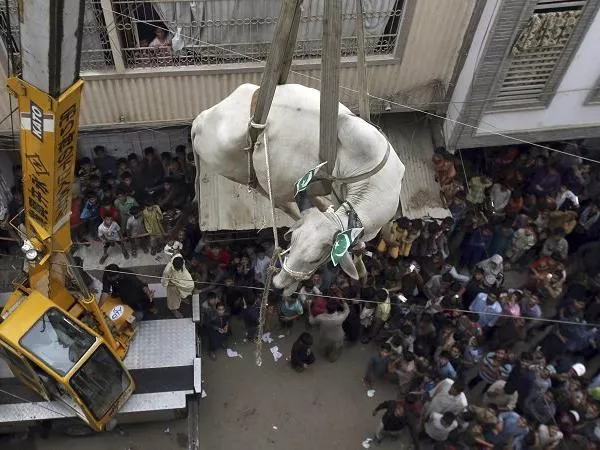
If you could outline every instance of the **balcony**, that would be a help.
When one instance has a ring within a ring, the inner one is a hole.
[[[81,70],[97,72],[121,72],[128,69],[206,66],[264,61],[270,49],[271,41],[281,5],[281,1],[265,0],[203,0],[199,1],[149,0],[86,0],[82,48]],[[394,54],[402,14],[403,0],[363,0],[366,54],[373,57]],[[298,40],[294,56],[295,60],[319,59],[322,51],[321,40],[325,0],[304,0],[298,34]],[[342,57],[357,55],[355,0],[343,0]],[[9,38],[16,61],[19,53],[18,0],[8,0],[10,14],[6,14],[4,1],[0,7],[0,31],[5,39]],[[176,36],[183,41],[183,49],[175,51],[170,42]],[[6,32],[8,24],[10,17],[10,34]]]

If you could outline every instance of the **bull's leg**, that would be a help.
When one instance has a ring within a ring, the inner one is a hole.
[[[287,202],[289,203],[285,203],[276,205],[278,209],[282,210],[284,212],[294,220],[298,220],[301,218],[301,214],[299,209],[296,203],[294,202]]]
[[[326,211],[328,207],[333,206],[333,205],[329,198],[328,198],[324,196],[312,196],[311,199],[312,204],[316,207],[322,212]]]
[[[194,196],[193,202],[198,202],[198,210],[200,210],[200,198],[199,194],[200,172],[200,164],[201,164],[199,155],[198,154],[195,150],[193,150],[194,158],[194,162],[196,170],[195,181],[195,186],[194,184],[195,192],[195,198]]]
[[[300,211],[298,207],[295,202],[287,202],[279,203],[275,202],[275,207],[285,213],[289,216],[294,220],[299,220],[301,217]],[[267,199],[269,199],[269,196],[265,189],[258,183],[256,187],[256,191]]]

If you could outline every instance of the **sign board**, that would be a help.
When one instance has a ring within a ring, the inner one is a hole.
[[[109,318],[113,321],[117,320],[123,315],[124,311],[124,306],[120,304],[121,305],[117,305],[112,308],[109,314]]]
[[[17,78],[10,78],[7,85],[18,97],[20,116],[21,157],[24,175],[23,180],[25,220],[28,235],[36,235],[43,240],[53,237],[55,249],[66,249],[70,244],[70,219],[78,129],[78,125],[82,81],[76,82],[58,98],[54,98],[24,81]]]

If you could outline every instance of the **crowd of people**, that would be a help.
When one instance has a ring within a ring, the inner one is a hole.
[[[445,218],[398,219],[387,224],[362,258],[365,270],[360,280],[351,280],[337,268],[327,264],[301,285],[297,293],[285,298],[270,291],[268,315],[277,317],[277,326],[286,334],[304,328],[292,346],[290,361],[294,369],[301,373],[316,363],[337,361],[347,345],[372,345],[376,352],[365,362],[364,385],[392,382],[398,386],[397,398],[381,403],[372,414],[385,410],[373,439],[377,441],[409,432],[416,442],[438,449],[551,449],[563,444],[570,448],[595,449],[600,442],[600,376],[595,374],[600,310],[600,166],[586,163],[584,146],[570,143],[551,153],[538,147],[508,147],[467,152],[463,168],[443,149],[436,150],[432,163],[449,216]],[[124,159],[114,159],[101,147],[94,148],[95,158],[79,159],[71,220],[74,239],[84,245],[99,238],[105,249],[99,263],[107,262],[115,246],[129,259],[141,251],[154,254],[165,251],[171,256],[161,280],[167,291],[168,307],[177,318],[180,304],[194,292],[200,294],[203,326],[211,360],[227,345],[232,316],[239,316],[248,340],[258,339],[261,296],[274,247],[272,240],[220,239],[200,234],[196,213],[189,205],[196,181],[192,155],[181,145],[173,154],[146,148],[142,159],[133,153]],[[137,292],[131,305],[141,316],[153,313],[151,292],[132,275],[109,263],[102,291],[115,294],[128,289]],[[17,185],[6,216],[20,209],[23,198]]]
[[[78,160],[76,181],[73,194],[71,224],[72,234],[76,243],[88,243],[94,240],[101,240],[105,248],[99,264],[106,263],[111,248],[119,247],[126,259],[137,256],[138,250],[154,255],[163,250],[164,242],[185,238],[178,235],[180,231],[185,234],[186,230],[179,220],[185,211],[194,192],[195,170],[192,153],[186,153],[186,146],[177,146],[175,153],[163,152],[159,156],[154,148],[148,147],[143,150],[143,159],[133,152],[126,158],[116,158],[107,153],[103,146],[95,146],[93,159],[85,157]]]
[[[295,325],[304,328],[293,344],[290,357],[292,367],[301,373],[320,361],[336,362],[347,345],[374,345],[378,350],[365,362],[364,385],[392,382],[398,386],[397,398],[381,403],[372,413],[384,412],[374,437],[375,442],[407,432],[423,448],[450,449],[552,449],[564,444],[569,448],[595,449],[600,441],[600,376],[596,374],[600,298],[599,219],[600,167],[585,164],[583,147],[569,144],[564,153],[548,153],[536,147],[482,150],[467,156],[465,171],[469,179],[462,177],[451,155],[439,148],[432,161],[450,216],[442,219],[397,219],[384,227],[378,239],[367,246],[373,257],[363,256],[366,274],[356,282],[329,264],[302,283],[298,292],[284,299],[272,293],[269,302],[278,316],[280,329],[289,334]],[[269,241],[253,245],[234,241],[226,248],[207,245],[194,266],[204,267],[202,280],[215,283],[203,289],[203,312],[210,353],[213,360],[231,332],[231,315],[241,316],[248,339],[256,339],[261,292],[273,247]]]

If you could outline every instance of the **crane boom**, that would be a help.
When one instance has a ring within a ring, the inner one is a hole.
[[[134,333],[130,323],[119,325],[111,322],[82,281],[78,270],[68,270],[72,267],[70,221],[79,125],[80,103],[83,81],[78,78],[85,1],[81,0],[30,0],[20,4],[22,73],[7,80],[9,89],[18,99],[20,122],[20,144],[23,175],[24,217],[25,231],[18,230],[24,241],[23,249],[30,264],[27,283],[18,284],[0,314],[0,355],[7,363],[14,375],[44,398],[61,401],[93,429],[102,430],[132,394],[136,384],[122,362]],[[68,271],[79,284],[77,292],[70,292],[65,285]],[[128,310],[125,317],[133,317],[131,309],[122,305],[120,311]]]

